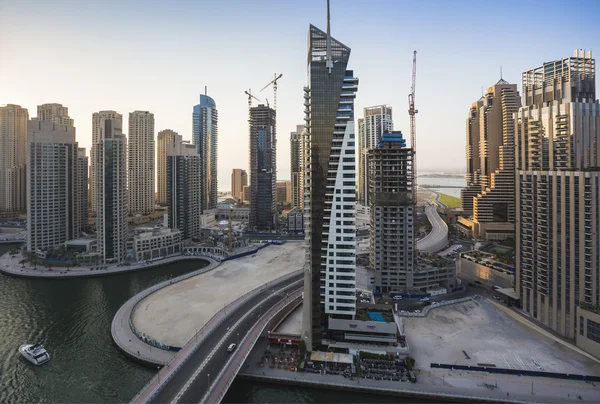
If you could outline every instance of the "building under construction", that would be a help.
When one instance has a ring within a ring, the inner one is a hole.
[[[262,104],[250,109],[250,197],[250,208],[249,227],[254,230],[269,231],[277,229],[276,188],[276,117],[275,110]]]
[[[370,267],[375,270],[375,293],[387,293],[393,291],[413,289],[414,256],[414,223],[413,212],[414,208],[413,191],[413,150],[406,147],[406,142],[401,132],[386,132],[380,136],[375,148],[368,150],[369,172],[369,201],[371,225],[370,230]]]

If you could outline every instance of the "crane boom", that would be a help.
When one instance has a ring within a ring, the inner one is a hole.
[[[276,72],[274,75],[274,79],[272,80],[260,90],[261,92],[271,85],[273,85],[274,91],[274,109],[276,112],[277,98],[277,81],[281,78],[283,74],[276,75],[278,74]]]

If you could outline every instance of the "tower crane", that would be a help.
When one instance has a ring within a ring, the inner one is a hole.
[[[418,111],[415,107],[414,100],[415,102],[416,74],[416,58],[417,52],[416,49],[413,53],[412,82],[411,92],[408,96],[408,100],[409,106],[408,112],[410,117],[410,128],[411,146],[413,153],[412,169],[413,177],[413,203],[416,203],[417,181],[416,151],[416,127],[415,116]]]
[[[282,74],[277,75],[275,72],[274,77],[275,78],[271,81],[260,90],[261,92],[271,85],[272,84],[273,85],[274,93],[274,109],[276,112],[277,98],[277,82],[282,76]]]
[[[413,53],[412,80],[411,91],[408,97],[409,108],[408,111],[410,118],[410,131],[412,154],[412,188],[413,198],[413,222],[416,228],[417,218],[416,212],[417,198],[417,175],[416,152],[416,128],[415,115],[419,112],[415,108],[414,102],[415,100],[416,78],[416,59],[417,51],[415,50]],[[417,264],[416,243],[414,243],[413,257],[415,267]]]
[[[252,104],[252,99],[254,99],[260,102],[260,99],[251,94],[251,89],[247,90],[249,91],[244,91],[245,94],[248,95],[248,105],[249,109],[251,108]]]

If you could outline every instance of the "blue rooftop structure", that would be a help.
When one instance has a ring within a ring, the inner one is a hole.
[[[403,138],[403,135],[401,131],[396,131],[388,132],[390,131],[386,131],[384,132],[383,132],[377,143],[377,147],[380,148],[384,146],[384,143],[391,142],[397,142],[401,143],[401,147],[406,147],[406,139]]]
[[[377,312],[368,312],[368,315],[369,317],[372,321],[385,322],[385,318],[384,317],[381,313]]]

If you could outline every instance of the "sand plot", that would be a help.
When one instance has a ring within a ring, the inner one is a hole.
[[[136,329],[164,344],[181,347],[217,312],[226,305],[254,289],[270,281],[297,270],[302,269],[305,258],[304,243],[287,243],[281,246],[270,246],[260,250],[257,254],[223,263],[214,270],[194,277],[162,289],[142,300],[133,316],[133,322]]]
[[[489,302],[483,299],[472,301],[432,310],[426,318],[404,318],[405,330],[409,344],[419,367],[429,368],[431,363],[439,363],[469,365],[494,365],[501,368],[600,375],[600,364],[525,326],[496,308]]]

